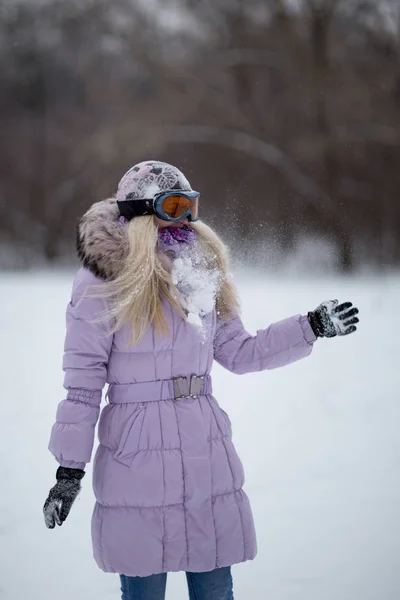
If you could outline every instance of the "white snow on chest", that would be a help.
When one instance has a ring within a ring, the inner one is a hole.
[[[182,251],[179,257],[173,260],[171,274],[172,280],[178,291],[181,305],[186,312],[188,322],[201,329],[203,325],[202,317],[213,310],[219,282],[219,271],[207,269],[203,262],[189,249]]]

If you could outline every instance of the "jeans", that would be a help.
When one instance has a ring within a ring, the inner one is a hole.
[[[186,575],[189,593],[189,600],[234,600],[232,586],[233,586],[230,566],[208,572],[198,573],[187,572]],[[167,576],[167,572],[146,577],[131,577],[120,574],[122,596],[122,600],[165,600],[165,595]]]

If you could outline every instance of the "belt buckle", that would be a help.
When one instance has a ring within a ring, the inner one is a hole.
[[[186,397],[190,395],[190,386],[187,377],[181,376],[173,378],[173,383],[175,398],[175,400],[180,399]]]
[[[189,381],[187,377],[182,376],[173,378],[173,385],[174,389],[175,399],[176,400],[187,397],[198,398],[200,394],[203,384],[204,376],[191,375]]]
[[[199,397],[201,390],[203,386],[204,378],[204,376],[202,376],[192,375],[190,381],[190,397],[195,398]]]

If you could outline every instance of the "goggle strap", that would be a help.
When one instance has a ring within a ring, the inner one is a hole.
[[[126,199],[127,200],[117,201],[117,204],[120,212],[120,216],[124,217],[129,221],[133,218],[137,216],[142,216],[146,215],[157,214],[153,207],[154,203],[154,199],[133,199],[131,194],[127,194]],[[184,197],[188,197],[178,193],[175,195],[181,195]],[[166,196],[170,195],[172,196],[175,194],[171,193]],[[193,200],[196,198],[194,196]],[[190,200],[192,198],[187,198]],[[195,194],[196,192],[192,193]]]
[[[116,201],[119,208],[120,215],[124,217],[129,221],[136,216],[141,216],[155,214],[153,207],[153,199],[129,199],[129,193],[126,200],[120,201]]]

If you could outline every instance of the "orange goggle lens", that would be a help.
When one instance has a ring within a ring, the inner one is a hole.
[[[173,195],[165,198],[162,203],[162,210],[168,215],[173,218],[178,218],[182,216],[187,210],[191,210],[191,215],[193,219],[196,219],[198,215],[198,198],[191,200],[182,196],[173,196]]]

